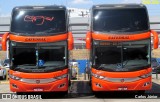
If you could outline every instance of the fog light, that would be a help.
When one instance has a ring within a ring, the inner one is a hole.
[[[57,87],[60,88],[61,88],[65,86],[65,82],[64,84],[61,84]]]
[[[15,84],[12,84],[12,87],[17,88],[19,87]]]
[[[150,84],[150,82],[146,82],[146,84],[145,82],[143,86],[146,86]]]
[[[102,88],[101,84],[98,83],[94,84],[98,87]]]

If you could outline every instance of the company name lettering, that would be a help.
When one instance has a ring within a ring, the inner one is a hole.
[[[44,38],[26,38],[25,41],[46,41],[46,39]]]
[[[111,36],[109,37],[107,38],[109,39],[129,39],[129,36]]]

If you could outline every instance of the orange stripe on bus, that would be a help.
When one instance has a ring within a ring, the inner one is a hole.
[[[9,33],[10,32],[6,32],[2,37],[2,50],[5,51],[7,50],[7,40]]]
[[[10,34],[10,36],[9,34],[10,40],[18,42],[34,43],[43,42],[54,42],[63,40],[67,40],[68,36],[67,32],[66,34],[57,35],[51,36],[22,36]]]
[[[130,34],[132,35],[126,34],[128,35],[124,34],[123,35],[121,34],[122,35],[114,34],[109,34],[105,33],[107,34],[97,33],[92,33],[92,38],[95,40],[101,40],[116,41],[124,41],[139,40],[149,38],[151,37],[151,32],[145,32],[147,33],[134,34]]]

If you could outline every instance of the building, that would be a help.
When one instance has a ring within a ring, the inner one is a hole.
[[[68,8],[70,13],[69,26],[69,30],[72,31],[74,39],[75,46],[73,47],[76,49],[81,49],[85,48],[85,38],[86,34],[89,29],[88,19],[89,11],[90,10],[85,9],[69,8]],[[8,31],[9,31],[10,25],[10,17],[0,17],[0,47],[1,45],[1,38],[4,33]],[[156,30],[160,35],[160,17],[158,16],[151,16],[149,17],[150,19],[150,23],[151,29],[152,29]]]

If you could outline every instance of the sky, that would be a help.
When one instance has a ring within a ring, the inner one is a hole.
[[[129,3],[140,3],[145,0],[0,0],[0,16],[10,16],[11,14],[11,10],[12,12],[13,7],[17,6],[32,5],[55,5],[53,4],[60,5],[65,5],[66,7],[75,8],[83,8],[87,9],[91,8],[92,5],[99,4],[112,4]],[[148,9],[149,13],[149,15],[154,16],[160,16],[160,11],[159,13],[160,7],[160,0],[155,0],[159,2],[159,4],[152,4],[146,5]],[[146,0],[147,1],[149,0]]]

